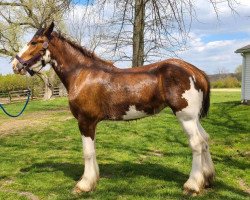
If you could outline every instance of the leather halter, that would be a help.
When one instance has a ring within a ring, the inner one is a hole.
[[[25,69],[32,77],[36,72],[33,70],[29,68],[33,65],[43,57],[44,56],[40,53],[35,54],[32,58],[28,59],[30,60],[25,60],[20,57],[17,55],[14,57],[22,64],[22,68],[19,68],[19,71],[22,71],[20,70]],[[44,42],[42,46],[43,46],[43,49],[41,50],[45,51],[48,47],[48,42]],[[45,62],[42,58],[41,63],[42,61],[42,66],[41,70],[46,64]]]

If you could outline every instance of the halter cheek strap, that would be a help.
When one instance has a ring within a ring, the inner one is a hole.
[[[29,68],[33,65],[43,57],[43,55],[39,53],[38,53],[36,54],[31,58],[29,60],[25,60],[20,57],[17,55],[14,57],[24,66],[18,70],[22,71],[20,70],[25,69],[32,77],[36,72],[33,70]],[[43,46],[43,50],[46,50],[48,47],[48,42],[44,42],[42,46]],[[44,60],[43,59],[41,60],[42,64],[42,68],[45,67],[46,64]]]

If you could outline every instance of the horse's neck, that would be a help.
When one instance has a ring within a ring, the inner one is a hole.
[[[74,51],[75,51],[70,45],[65,42],[62,41],[58,38],[54,38],[51,42],[52,45],[48,48],[51,54],[51,64],[56,73],[59,77],[62,82],[65,86],[67,90],[68,90],[73,80],[74,82],[76,76],[78,72],[79,74],[79,70],[84,70],[85,68],[90,61],[86,59],[85,60],[83,56],[79,56],[76,52],[74,56]]]
[[[52,66],[59,77],[67,89],[68,91],[70,86],[75,80],[79,73],[84,71],[88,71],[91,69],[96,70],[96,69],[108,71],[112,71],[119,70],[112,63],[102,60],[98,58],[93,55],[88,56],[88,52],[86,53],[87,55],[85,55],[65,41],[64,41],[57,37],[54,37],[51,41],[51,45],[49,48],[51,55],[52,62],[51,60],[51,62]]]

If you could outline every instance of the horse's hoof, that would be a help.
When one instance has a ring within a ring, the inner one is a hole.
[[[85,192],[89,192],[94,190],[95,188],[95,186],[96,184],[90,182],[85,178],[84,178],[80,180],[76,185],[73,191],[73,193],[78,194]]]
[[[187,195],[195,196],[199,194],[203,188],[201,184],[200,187],[196,182],[195,180],[191,179],[189,179],[184,185],[184,189],[183,193]]]
[[[184,189],[183,192],[184,195],[193,196],[193,197],[199,195],[197,194],[200,194],[195,191],[187,189]]]
[[[84,191],[82,191],[77,187],[75,187],[72,192],[74,195],[78,195],[82,193]]]
[[[79,188],[77,185],[73,190],[73,192],[72,193],[76,195],[78,195],[82,193],[85,193],[93,191],[91,190],[93,189],[85,188]]]

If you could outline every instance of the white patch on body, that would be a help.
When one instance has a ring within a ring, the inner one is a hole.
[[[178,118],[180,117],[185,118],[194,118],[199,117],[199,115],[201,110],[203,99],[203,92],[200,90],[196,90],[194,86],[194,82],[192,78],[191,77],[189,78],[190,82],[190,89],[185,91],[182,95],[182,98],[186,99],[188,106],[180,111],[175,113]]]
[[[50,61],[51,64],[57,67],[58,65],[57,61],[53,59]]]
[[[142,118],[147,116],[147,113],[143,112],[145,111],[140,111],[136,110],[136,106],[134,105],[130,106],[129,105],[129,110],[127,111],[125,115],[123,115],[123,120],[128,120]]]
[[[192,76],[194,80],[194,82],[196,82],[196,79],[194,75]]]
[[[94,189],[99,178],[99,170],[96,159],[95,146],[95,141],[93,140],[89,137],[82,136],[83,147],[84,153],[85,165],[84,169],[84,173],[81,180],[77,183],[76,187],[80,189],[82,191],[90,191]]]
[[[51,60],[51,55],[49,50],[47,48],[43,57],[43,59],[45,62],[46,63],[50,62]]]

